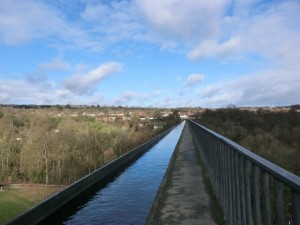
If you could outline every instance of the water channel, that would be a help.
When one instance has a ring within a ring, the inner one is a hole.
[[[115,177],[101,185],[102,186],[91,194],[86,194],[82,199],[72,203],[73,206],[65,207],[49,220],[43,222],[49,224],[80,225],[84,224],[95,225],[97,224],[122,225],[144,224],[149,213],[159,187],[167,168],[172,154],[182,131],[185,122],[183,122],[172,130],[171,132],[136,161],[120,173]]]

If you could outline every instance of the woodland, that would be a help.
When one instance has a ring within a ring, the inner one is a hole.
[[[178,112],[175,111],[167,117],[160,116],[160,112],[155,109],[146,112],[152,115],[154,123],[142,123],[141,125],[139,116],[143,109],[123,109],[126,120],[119,118],[112,121],[102,121],[97,119],[94,115],[83,112],[88,110],[103,115],[110,113],[111,108],[106,108],[102,109],[97,107],[91,109],[81,108],[73,109],[69,107],[15,107],[8,106],[0,108],[0,183],[33,183],[56,184],[70,184],[85,175],[108,163],[112,160],[137,146],[154,136],[163,130],[179,122]],[[154,129],[153,124],[158,123],[165,125],[159,129]]]
[[[83,176],[108,163],[112,160],[130,150],[171,126],[179,122],[178,111],[174,110],[169,116],[163,118],[161,109],[143,109],[113,108],[107,107],[103,108],[95,107],[89,108],[83,107],[77,108],[56,106],[38,107],[23,107],[1,106],[0,111],[0,183],[32,183],[55,184],[70,184]],[[213,130],[229,138],[257,154],[300,176],[300,113],[292,107],[289,111],[273,111],[261,109],[252,111],[235,108],[224,108],[222,109],[206,110],[196,117],[196,121]],[[90,115],[94,113],[104,115],[115,114],[116,110],[121,111],[127,119],[118,118],[114,121],[100,120]],[[150,122],[144,120],[141,125],[141,119],[146,115],[154,119]],[[162,128],[154,129],[154,123],[164,124]]]
[[[275,111],[260,109],[255,111],[247,110],[243,110],[233,107],[229,108],[212,110],[207,110],[197,117],[196,121],[209,128],[236,142],[255,153],[272,162],[297,175],[300,176],[300,113],[297,107],[292,107],[287,111]]]

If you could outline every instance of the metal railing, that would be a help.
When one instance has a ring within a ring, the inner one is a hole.
[[[241,146],[225,137],[198,124],[193,121],[189,120],[189,124],[191,128],[194,139],[199,150],[211,182],[215,194],[222,209],[226,225],[283,225],[287,224],[292,225],[300,225],[300,177],[293,174],[259,156]]]

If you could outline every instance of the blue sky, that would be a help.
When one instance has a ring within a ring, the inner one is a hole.
[[[241,106],[280,106],[300,103],[300,0],[270,0],[266,1],[250,0],[187,0],[183,1],[173,0],[55,0],[0,0],[0,104],[67,104],[170,107],[225,107],[230,104]]]

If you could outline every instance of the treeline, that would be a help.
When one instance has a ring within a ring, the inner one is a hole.
[[[106,164],[117,157],[136,146],[144,142],[155,135],[162,130],[154,130],[152,126],[148,125],[140,127],[138,124],[139,120],[135,118],[131,121],[101,122],[92,117],[87,116],[69,117],[55,117],[45,110],[39,111],[29,111],[17,109],[19,110],[0,112],[0,183],[7,183],[9,179],[16,183],[23,182],[54,184],[69,184],[75,181],[81,177]],[[178,117],[174,114],[166,118],[163,130],[178,122]]]
[[[207,110],[199,117],[196,120],[205,126],[231,139],[259,155],[284,168],[300,176],[300,114],[294,107],[287,112],[282,111],[274,112],[260,109],[256,111],[240,110],[237,108],[230,108],[214,110]]]

